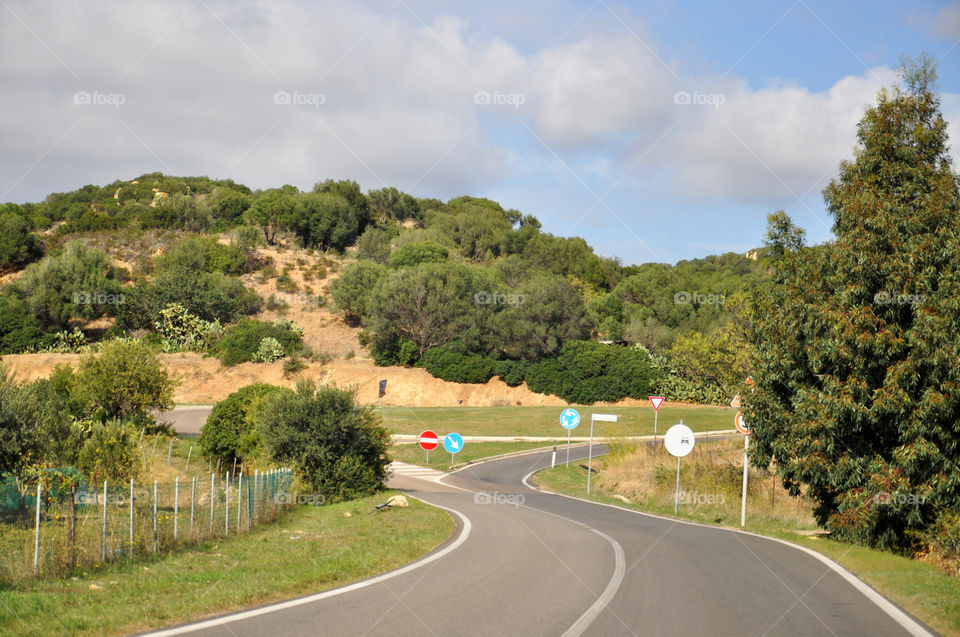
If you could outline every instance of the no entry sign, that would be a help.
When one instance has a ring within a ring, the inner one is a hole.
[[[433,430],[426,430],[419,435],[419,444],[424,450],[429,451],[436,449],[439,444],[439,437]]]

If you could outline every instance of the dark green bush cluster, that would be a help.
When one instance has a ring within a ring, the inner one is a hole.
[[[20,267],[39,258],[42,254],[42,244],[36,235],[32,233],[30,220],[16,210],[10,209],[16,207],[3,203],[0,207],[0,272],[13,267]]]
[[[485,383],[493,377],[495,372],[495,362],[488,358],[477,354],[468,355],[447,350],[443,348],[435,348],[425,353],[418,363],[434,376],[450,382],[469,383]]]
[[[424,263],[439,263],[447,260],[449,255],[449,250],[442,245],[434,241],[424,241],[412,243],[405,245],[393,252],[389,259],[389,265],[397,267],[407,267],[414,266]]]
[[[118,309],[118,325],[125,329],[152,329],[161,311],[173,304],[179,304],[191,314],[205,321],[232,322],[241,316],[255,313],[261,309],[262,301],[258,295],[236,278],[224,273],[246,269],[247,254],[237,246],[221,246],[214,238],[192,237],[180,242],[167,254],[157,260],[150,280],[141,280],[133,287],[124,288],[125,301]]]
[[[0,355],[23,352],[35,348],[42,348],[49,339],[49,335],[39,328],[26,302],[18,296],[13,294],[1,294],[0,299]]]
[[[265,449],[275,461],[293,466],[299,478],[317,494],[332,502],[351,499],[376,492],[383,487],[388,463],[387,450],[391,438],[371,406],[358,405],[355,392],[300,380],[295,392],[283,391],[270,398],[259,419]]]
[[[205,457],[215,461],[222,467],[231,466],[234,460],[244,461],[256,455],[261,447],[261,437],[256,425],[261,412],[268,399],[278,393],[291,391],[284,388],[267,384],[259,383],[241,388],[216,404],[201,429],[200,446]]]
[[[223,336],[214,348],[214,352],[224,366],[230,366],[245,362],[251,361],[260,349],[261,343],[265,338],[273,338],[280,344],[286,357],[304,350],[302,332],[290,324],[282,322],[267,322],[249,319],[244,319],[225,329]]]
[[[649,396],[659,377],[650,357],[644,350],[589,341],[568,341],[562,348],[558,356],[537,362],[504,360],[498,361],[477,354],[464,354],[441,348],[432,349],[425,353],[418,363],[434,376],[448,381],[466,383],[484,383],[494,376],[500,376],[509,386],[516,386],[526,381],[530,390],[540,393],[556,395],[572,403],[589,404],[600,401],[616,401],[627,397],[642,398]]]

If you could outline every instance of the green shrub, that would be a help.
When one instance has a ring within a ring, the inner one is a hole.
[[[242,274],[247,271],[248,260],[246,252],[236,243],[224,244],[219,242],[215,236],[186,236],[172,246],[165,254],[158,259],[156,267],[161,269],[184,268],[210,273],[218,272],[224,274]]]
[[[926,533],[926,539],[933,553],[947,572],[954,576],[960,575],[960,512],[954,511],[944,511]]]
[[[90,423],[88,436],[80,449],[77,458],[77,466],[93,484],[102,485],[104,479],[112,481],[125,481],[138,475],[141,462],[137,431],[134,427],[119,420],[109,420],[104,423],[97,421]]]
[[[124,302],[119,283],[108,276],[111,272],[110,262],[105,252],[90,248],[80,242],[76,241],[68,244],[61,254],[49,255],[39,262],[29,265],[16,284],[26,300],[40,327],[65,329],[73,318],[93,319],[116,311],[117,306]]]
[[[369,260],[379,263],[383,263],[389,258],[391,251],[390,239],[386,232],[374,226],[370,226],[360,236],[357,241],[358,258]]]
[[[17,383],[4,366],[0,365],[0,438],[0,475],[7,472],[18,473],[37,458],[41,442],[36,424],[40,419],[40,413],[35,402],[31,400],[29,394]]]
[[[290,376],[300,372],[307,368],[307,364],[301,357],[290,357],[284,362],[283,371],[285,376]]]
[[[251,362],[256,362],[271,363],[284,357],[285,355],[283,348],[280,343],[276,338],[268,336],[261,340],[257,350],[251,357]]]
[[[382,266],[371,261],[360,261],[346,266],[339,277],[331,283],[330,288],[331,294],[338,308],[346,314],[354,318],[362,318],[366,316],[368,311],[368,305],[374,289],[379,281],[387,275],[388,270]]]
[[[205,457],[214,461],[219,461],[223,467],[232,465],[234,459],[242,461],[257,456],[261,450],[260,434],[257,427],[258,418],[267,398],[279,392],[293,392],[281,387],[262,383],[243,387],[215,405],[201,431],[199,441],[201,449]]]
[[[390,439],[388,433],[371,407],[358,405],[355,392],[300,380],[295,392],[273,395],[266,404],[260,418],[263,443],[275,461],[293,466],[298,478],[329,502],[346,500],[376,492],[382,488],[389,460],[386,454]]]
[[[481,355],[467,355],[447,350],[443,348],[434,348],[426,352],[417,364],[423,367],[434,376],[451,382],[468,383],[486,383],[494,374],[495,362]]]
[[[30,222],[22,216],[14,212],[0,211],[0,271],[13,267],[19,267],[37,259],[42,255],[42,244],[35,234],[30,232]]]
[[[159,312],[158,318],[154,325],[155,331],[162,339],[164,351],[205,351],[218,336],[222,333],[222,329],[218,321],[209,322],[191,314],[181,304],[170,304]]]
[[[294,280],[290,277],[288,272],[284,272],[276,279],[276,287],[281,292],[292,294],[299,292],[299,287]]]
[[[262,341],[269,337],[275,339],[284,352],[288,355],[292,355],[303,350],[302,331],[296,329],[288,322],[265,322],[248,319],[244,319],[226,329],[221,339],[215,348],[215,353],[223,365],[230,366],[244,362],[251,361],[260,349]]]
[[[530,362],[522,360],[518,361],[506,360],[501,361],[497,361],[495,368],[495,375],[500,377],[507,385],[513,387],[521,385],[524,381],[526,373],[530,366]]]
[[[680,367],[664,356],[651,354],[641,344],[634,347],[649,355],[656,371],[657,380],[653,392],[658,395],[671,397],[674,401],[702,404],[726,404],[730,398],[717,385],[695,380],[683,373]]]
[[[40,348],[45,344],[45,334],[36,324],[36,322],[25,301],[16,295],[7,293],[8,294],[0,294],[0,354],[18,353]]]
[[[122,341],[117,340],[103,343],[98,354],[88,354],[81,358],[76,378],[78,393],[89,406],[89,414],[97,420],[118,419],[140,425],[149,425],[154,423],[152,411],[171,407],[174,383],[154,352],[144,344],[134,341]]]
[[[643,398],[649,396],[656,383],[657,373],[650,358],[644,350],[613,345],[606,345],[593,341],[568,341],[562,348],[558,357],[544,360],[530,365],[525,374],[528,388],[535,392],[556,395],[570,402],[581,404],[591,404],[598,401],[617,401],[626,397]]]
[[[436,263],[446,261],[449,256],[449,251],[445,246],[433,241],[410,243],[399,248],[389,257],[388,262],[391,266],[398,267],[409,267],[425,263]]]
[[[155,269],[153,279],[147,284],[138,285],[136,289],[125,288],[125,302],[120,311],[124,327],[146,328],[151,326],[160,310],[171,304],[179,303],[191,313],[206,321],[231,322],[243,315],[253,314],[260,310],[262,301],[255,291],[244,286],[240,280],[218,272],[210,273],[195,270],[176,264],[170,264]]]
[[[73,353],[83,351],[87,348],[86,337],[83,332],[76,327],[69,331],[60,331],[53,334],[51,339],[42,351],[56,353]]]

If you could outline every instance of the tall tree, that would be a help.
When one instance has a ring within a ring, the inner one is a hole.
[[[286,185],[281,188],[271,189],[256,194],[251,205],[244,214],[247,223],[260,227],[264,234],[264,238],[268,245],[274,245],[276,231],[284,226],[294,209],[300,191],[294,186]]]
[[[756,317],[753,323],[755,393],[746,392],[745,409],[756,439],[754,462],[762,466],[774,459],[781,476],[794,493],[803,490],[815,501],[815,517],[842,538],[886,547],[907,549],[913,533],[960,504],[960,345],[960,217],[957,176],[951,171],[946,129],[935,90],[935,68],[928,58],[903,63],[903,85],[882,91],[857,128],[859,143],[853,161],[841,163],[840,175],[823,192],[833,220],[836,243],[803,249],[778,262],[773,283],[756,295]]]
[[[767,216],[767,229],[764,239],[764,244],[769,250],[773,259],[779,259],[789,252],[795,252],[804,247],[806,240],[806,234],[803,229],[793,224],[792,220],[782,209]]]

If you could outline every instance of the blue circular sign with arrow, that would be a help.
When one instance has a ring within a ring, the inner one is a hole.
[[[462,436],[457,433],[449,433],[444,438],[444,447],[447,452],[454,454],[461,451],[464,443]]]
[[[566,429],[571,430],[576,428],[580,422],[580,414],[575,409],[567,408],[561,413],[560,418],[561,425]]]

